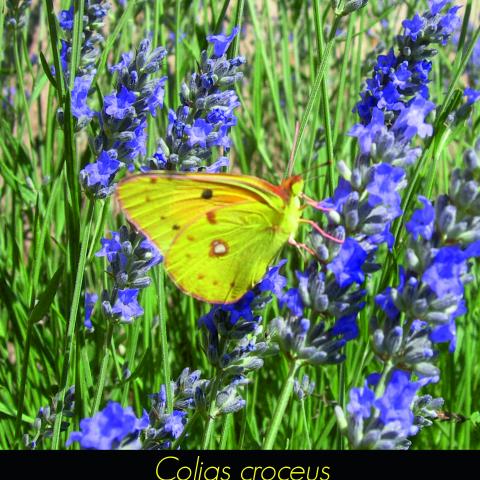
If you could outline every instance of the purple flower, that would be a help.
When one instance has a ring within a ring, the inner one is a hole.
[[[248,291],[242,298],[236,302],[231,304],[223,305],[221,307],[222,310],[230,313],[230,323],[234,325],[242,318],[248,321],[253,321],[254,317],[252,310],[251,304],[255,297],[254,291]]]
[[[380,412],[380,418],[385,425],[390,424],[395,424],[395,429],[403,431],[406,436],[415,435],[419,428],[413,425],[414,415],[411,408],[414,398],[418,390],[421,386],[420,382],[411,382],[409,373],[399,370],[395,370],[392,375],[383,395],[381,398],[376,399],[375,406]]]
[[[73,30],[74,20],[74,9],[73,5],[67,10],[62,10],[59,15],[59,21],[60,27],[64,30],[68,31],[72,31]]]
[[[89,331],[93,331],[93,325],[91,321],[91,316],[95,305],[98,300],[98,295],[94,293],[85,292],[85,314],[84,325]]]
[[[402,24],[406,31],[406,35],[410,37],[414,41],[416,41],[422,30],[424,26],[425,22],[423,17],[416,13],[412,20],[407,19],[402,22]]]
[[[94,113],[88,106],[87,102],[88,94],[91,84],[93,77],[94,76],[88,75],[82,76],[77,76],[74,81],[74,86],[71,93],[71,104],[72,114],[75,118],[79,119],[83,117],[89,118],[93,117]]]
[[[122,290],[118,289],[118,297],[114,304],[112,308],[112,313],[118,316],[120,321],[123,323],[131,323],[135,317],[137,317],[143,314],[143,309],[138,302],[137,298],[139,289],[126,289]]]
[[[433,135],[433,127],[425,122],[426,116],[435,108],[435,104],[426,100],[421,96],[417,96],[409,106],[401,111],[393,127],[393,131],[401,131],[405,139],[409,140],[418,134],[422,138]]]
[[[287,261],[286,259],[282,259],[277,265],[269,268],[266,274],[262,280],[258,285],[258,287],[261,292],[270,291],[277,297],[281,297],[284,289],[287,283],[287,279],[279,273],[280,269],[285,265]]]
[[[173,412],[166,418],[164,428],[166,432],[170,433],[173,438],[176,439],[182,434],[186,421],[185,416],[186,418],[187,413],[183,411],[173,410]]]
[[[122,244],[121,246],[120,234],[112,230],[110,239],[106,238],[102,238],[101,241],[102,248],[94,254],[98,257],[102,257],[106,256],[109,262],[111,262],[116,258],[117,254],[121,252]]]
[[[362,418],[366,419],[370,417],[375,398],[375,393],[366,385],[361,388],[353,388],[350,390],[349,401],[347,408],[348,413],[355,419]]]
[[[303,312],[303,308],[304,308],[302,299],[298,289],[296,288],[292,288],[285,292],[279,299],[279,303],[281,307],[285,306],[289,309],[293,316],[298,317],[302,316]]]
[[[140,247],[151,255],[151,260],[144,267],[149,269],[163,261],[163,257],[161,253],[157,247],[149,240],[145,239],[140,243]]]
[[[116,64],[110,67],[110,73],[114,73],[115,71],[120,72],[124,69],[128,69],[128,68],[131,63],[133,59],[133,53],[131,52],[121,53],[121,61]]]
[[[416,241],[419,235],[426,240],[430,240],[432,237],[434,227],[435,211],[430,201],[425,196],[419,196],[418,198],[423,205],[423,209],[417,209],[412,215],[410,221],[406,223],[406,229]]]
[[[208,123],[202,118],[197,118],[194,122],[193,126],[186,126],[184,130],[186,135],[188,136],[188,145],[191,146],[199,145],[199,146],[204,148],[206,147],[207,139],[208,135],[212,132],[213,126]]]
[[[208,173],[217,173],[221,172],[223,168],[228,168],[230,163],[228,157],[222,156],[221,155],[214,163],[207,167],[206,167],[205,171]]]
[[[134,93],[129,91],[124,85],[122,85],[120,91],[104,97],[104,109],[106,114],[116,119],[124,119],[128,115],[135,113],[135,110],[133,105],[136,101],[136,97]]]
[[[164,93],[164,87],[167,80],[167,75],[157,80],[153,88],[150,96],[145,99],[146,105],[147,103],[147,108],[151,115],[155,117],[158,109],[163,107]]]
[[[386,132],[387,130],[385,124],[383,111],[376,107],[372,111],[371,121],[367,125],[357,124],[349,131],[348,135],[358,138],[359,147],[362,154],[369,154],[372,146],[378,133]]]
[[[478,101],[480,98],[480,91],[470,88],[465,88],[464,90],[464,94],[467,98],[467,105],[471,105]]]
[[[396,307],[391,295],[391,291],[392,291],[391,287],[387,287],[385,291],[375,296],[375,302],[385,313],[389,319],[393,320],[397,319],[400,312],[397,307]]]
[[[64,72],[68,72],[69,66],[68,67],[69,57],[69,52],[70,46],[68,42],[62,39],[61,40],[60,61],[61,67],[63,71]]]
[[[394,219],[402,213],[401,206],[401,198],[397,190],[398,190],[405,176],[404,170],[399,167],[394,167],[386,163],[382,163],[375,166],[371,174],[371,178],[366,188],[370,195],[368,201],[371,206],[382,205],[388,208],[389,216],[390,220]]]
[[[109,402],[103,411],[98,412],[92,417],[81,420],[80,425],[81,431],[72,432],[66,443],[67,447],[74,442],[79,442],[83,449],[106,450],[117,449],[123,440],[130,436],[138,437],[139,432],[148,427],[149,423],[148,415],[145,411],[142,418],[138,419],[134,413],[132,407],[123,408],[119,403],[113,402]]]
[[[335,189],[333,198],[324,200],[319,204],[325,208],[332,208],[339,213],[343,211],[343,207],[349,196],[352,191],[352,187],[350,183],[342,177],[340,177],[336,189]]]
[[[112,179],[118,171],[122,163],[111,157],[109,153],[105,151],[102,151],[99,156],[96,162],[85,166],[81,173],[88,187],[97,186],[108,187]]]
[[[230,44],[239,31],[238,27],[234,27],[230,35],[221,34],[217,35],[207,35],[207,41],[213,44],[214,50],[214,55],[218,58],[224,55]]]
[[[450,294],[457,295],[463,295],[464,287],[461,278],[467,271],[467,266],[465,253],[457,246],[446,246],[439,249],[432,262],[423,274],[422,279],[432,290],[440,298]]]
[[[367,253],[354,238],[348,237],[342,245],[338,254],[326,268],[334,273],[336,281],[341,288],[347,287],[354,282],[358,283],[362,283],[365,277],[362,267],[367,257]]]
[[[359,328],[356,322],[357,313],[340,318],[336,321],[332,328],[332,333],[335,335],[342,335],[344,342],[349,341],[354,339],[358,337],[359,332]],[[363,308],[364,304],[358,308]]]

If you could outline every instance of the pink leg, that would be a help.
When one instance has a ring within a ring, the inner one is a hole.
[[[310,198],[304,194],[302,194],[302,198],[304,199],[307,204],[320,211],[324,212],[328,212],[334,209],[331,208],[325,207],[323,207],[318,202],[313,199]]]
[[[336,243],[343,244],[344,240],[339,239],[330,235],[319,227],[316,223],[311,220],[309,220],[301,218],[300,222],[309,224],[310,225],[318,232],[324,237]]]
[[[289,240],[288,238],[288,243],[294,246],[300,250],[302,249],[306,251],[311,255],[314,257],[318,257],[317,256],[316,252],[307,245],[303,243],[299,243],[292,237],[294,236],[290,236]]]

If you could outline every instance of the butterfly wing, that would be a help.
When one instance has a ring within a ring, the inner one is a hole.
[[[183,291],[203,301],[225,304],[237,301],[265,275],[266,270],[288,238],[289,232],[275,228],[281,220],[277,211],[265,205],[250,202],[212,210],[200,217],[180,231],[166,254],[165,267],[173,281]]]
[[[118,185],[117,197],[129,220],[152,241],[156,244],[164,255],[166,270],[181,290],[199,299],[213,303],[231,303],[237,300],[263,276],[268,266],[298,224],[299,211],[298,207],[289,210],[291,198],[288,191],[255,177],[225,174],[179,173],[156,172],[128,178]]]

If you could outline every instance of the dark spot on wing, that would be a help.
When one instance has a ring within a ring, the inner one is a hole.
[[[231,282],[230,285],[231,288],[234,288],[235,286],[235,282]]]
[[[210,211],[206,213],[207,221],[211,224],[216,224],[217,222],[214,211]]]
[[[218,286],[218,281],[215,280],[211,283],[215,286]]]
[[[209,199],[213,197],[213,191],[210,189],[205,189],[202,191],[201,198],[205,199]]]
[[[187,235],[187,239],[190,241],[195,241],[195,237],[194,237],[191,235]]]
[[[205,277],[206,276],[202,274],[198,274],[197,277],[198,280],[203,280]]]
[[[172,227],[173,230],[179,230],[180,228],[180,226],[176,224],[175,223]]]
[[[165,220],[166,217],[164,216],[160,216],[160,220]]]

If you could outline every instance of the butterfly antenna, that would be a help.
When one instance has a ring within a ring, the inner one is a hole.
[[[297,145],[298,137],[299,135],[300,123],[297,121],[295,125],[295,131],[292,148],[290,154],[289,160],[287,168],[287,178],[291,176],[292,176],[295,158],[295,153]]]

